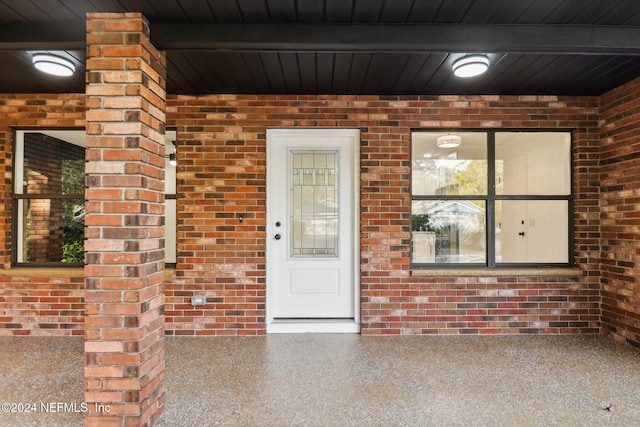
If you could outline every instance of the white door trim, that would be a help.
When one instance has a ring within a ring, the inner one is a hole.
[[[267,333],[301,333],[305,332],[348,333],[358,333],[360,329],[360,256],[359,227],[360,203],[360,129],[333,129],[321,128],[307,129],[299,128],[289,129],[267,129],[267,166],[266,175],[267,179],[266,232],[266,325]],[[275,186],[275,173],[271,165],[275,164],[273,141],[276,136],[299,137],[303,140],[313,135],[320,136],[333,136],[350,137],[353,143],[353,163],[352,167],[353,179],[353,214],[351,220],[351,230],[353,242],[352,252],[350,256],[353,267],[353,289],[354,319],[278,319],[274,321],[273,304],[274,275],[270,266],[272,262],[270,256],[275,252],[274,241],[271,237],[277,233],[274,224],[273,207],[278,201],[274,190]]]

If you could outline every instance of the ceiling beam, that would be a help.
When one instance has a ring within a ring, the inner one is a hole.
[[[451,24],[297,24],[153,24],[151,31],[152,42],[160,49],[265,51],[396,52],[474,52],[539,53],[609,54],[640,54],[640,27],[604,26],[535,25],[473,25]]]
[[[0,24],[0,50],[84,50],[86,45],[86,24],[82,22],[80,23],[12,23]]]
[[[151,23],[151,40],[159,50],[248,51],[284,51],[307,52],[317,51],[338,52],[447,52],[528,53],[617,54],[640,55],[640,28],[620,26],[530,25],[404,24],[208,24],[186,23]],[[86,29],[84,23],[12,23],[0,25],[0,50],[76,50],[85,48]]]

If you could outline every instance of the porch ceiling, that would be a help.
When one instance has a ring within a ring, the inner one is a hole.
[[[89,12],[141,12],[151,21],[151,37],[156,47],[167,52],[168,64],[167,92],[177,94],[235,93],[268,94],[377,94],[384,95],[505,94],[599,95],[640,75],[640,2],[635,0],[203,0],[2,0],[0,4],[0,93],[28,93],[85,92],[85,15]],[[75,75],[69,78],[49,77],[31,67],[31,51],[62,50],[78,65]],[[480,77],[464,80],[454,77],[450,71],[453,60],[472,52],[488,53],[492,64],[489,71]]]

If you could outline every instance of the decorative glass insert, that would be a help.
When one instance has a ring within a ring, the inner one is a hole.
[[[339,190],[338,167],[339,151],[315,150],[290,150],[289,168],[290,194],[289,200],[290,224],[290,255],[294,257],[317,258],[338,258],[339,219]]]

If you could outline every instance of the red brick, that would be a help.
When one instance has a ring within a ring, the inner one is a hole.
[[[122,343],[117,341],[86,341],[85,344],[85,352],[108,352],[106,353],[121,352],[123,348]]]
[[[164,236],[163,222],[158,219],[164,212],[163,157],[164,99],[144,96],[146,88],[142,86],[145,81],[165,81],[164,71],[151,66],[142,71],[129,71],[130,61],[92,61],[92,54],[108,57],[135,57],[142,61],[152,47],[148,40],[148,25],[139,14],[113,15],[90,15],[87,41],[95,43],[118,43],[105,45],[98,49],[91,45],[87,48],[92,73],[89,78],[87,92],[89,110],[86,115],[87,129],[92,144],[87,144],[87,190],[89,219],[86,224],[86,300],[90,303],[87,312],[85,351],[88,365],[95,359],[107,366],[111,364],[125,364],[137,367],[135,377],[127,369],[121,370],[122,378],[116,377],[117,370],[112,368],[103,372],[97,369],[88,372],[101,380],[103,392],[99,394],[86,391],[87,402],[97,399],[113,406],[107,417],[120,425],[144,425],[158,418],[163,409],[164,389],[157,377],[164,375],[164,341],[157,338],[163,334],[163,314],[158,308],[162,301],[163,257],[160,251],[141,251],[137,241],[161,249]],[[130,392],[138,393],[147,390],[148,401],[119,405]],[[134,32],[120,38],[96,32],[101,31]],[[105,414],[88,413],[85,424],[90,425]],[[95,382],[93,377],[87,379],[86,389]],[[123,185],[141,188],[123,190]],[[102,25],[91,23],[101,19]],[[131,98],[119,98],[126,93]],[[126,289],[140,293],[122,292]],[[151,57],[160,57],[156,51]],[[141,294],[149,299],[140,300]],[[92,101],[99,96],[101,102]],[[155,410],[144,412],[148,407]]]

